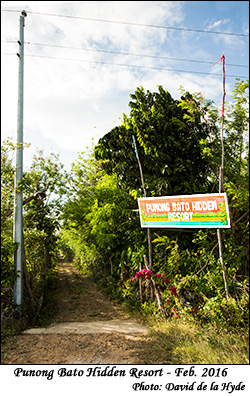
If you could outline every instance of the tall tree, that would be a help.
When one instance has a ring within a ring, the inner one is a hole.
[[[19,188],[22,188],[24,197],[23,204],[23,222],[24,248],[25,252],[24,259],[24,277],[25,285],[24,300],[25,310],[28,310],[31,315],[35,312],[28,308],[36,309],[36,303],[43,294],[47,280],[49,279],[57,262],[58,245],[57,244],[57,234],[59,227],[59,217],[60,213],[62,196],[65,191],[67,178],[59,161],[58,155],[51,154],[49,157],[45,158],[40,150],[37,156],[36,155],[30,168],[24,172],[22,184]],[[2,196],[1,203],[1,251],[2,255],[1,259],[1,290],[3,294],[2,301],[10,307],[12,303],[12,292],[15,275],[13,260],[13,255],[15,247],[12,240],[13,236],[14,176],[14,168],[12,163],[14,158],[15,147],[10,140],[3,142],[1,150],[2,154],[1,161],[1,192]]]
[[[130,95],[132,100],[128,103],[131,109],[129,116],[123,115],[122,125],[113,129],[100,140],[95,150],[96,159],[101,159],[103,168],[109,173],[116,172],[119,176],[122,182],[130,188],[139,190],[142,196],[140,177],[136,160],[132,146],[132,135],[135,135],[138,143],[138,152],[142,164],[146,188],[148,195],[171,195],[210,192],[210,185],[206,173],[208,161],[203,159],[201,147],[199,143],[201,139],[206,139],[209,133],[209,127],[197,116],[194,124],[187,116],[187,111],[179,106],[179,101],[173,99],[169,93],[159,86],[157,92],[152,93],[138,87],[134,94]]]

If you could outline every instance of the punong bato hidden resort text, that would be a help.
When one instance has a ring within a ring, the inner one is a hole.
[[[230,228],[230,218],[227,197],[225,193],[218,194],[203,194],[193,195],[171,196],[140,198],[138,199],[141,227],[148,228]]]

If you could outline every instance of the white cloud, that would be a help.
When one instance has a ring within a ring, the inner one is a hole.
[[[221,20],[216,20],[218,21],[213,20],[207,27],[208,30],[215,30],[221,27],[223,26],[221,25],[227,25],[231,22],[230,21],[229,19],[225,19]]]
[[[246,45],[245,44],[244,40],[239,36],[225,35],[213,35],[213,40],[216,44],[217,45],[221,44],[224,49],[224,50],[233,49],[237,50],[239,52],[241,48],[242,48]],[[206,29],[208,30],[222,32],[229,32],[227,33],[233,32],[233,21],[227,18],[219,20],[212,19],[211,21],[207,21],[207,25]]]

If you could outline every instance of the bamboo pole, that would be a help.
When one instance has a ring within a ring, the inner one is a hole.
[[[164,307],[160,294],[158,290],[155,282],[153,278],[151,278],[151,281],[154,288],[155,294],[157,299],[158,307],[160,311],[163,318],[163,319],[167,319],[166,313]],[[147,271],[149,268],[146,255],[144,255],[144,261]]]
[[[139,287],[140,299],[142,303],[143,301],[142,286],[142,280],[143,279],[139,278]],[[143,270],[142,269],[142,265],[140,261],[139,266],[139,271]]]
[[[134,135],[132,135],[135,152],[138,163],[141,179],[143,191],[144,197],[146,197],[146,191],[144,181],[143,173],[141,164],[137,150],[136,142],[135,139]],[[148,249],[149,261],[149,269],[152,270],[152,252],[151,241],[151,237],[150,228],[147,228]]]
[[[223,139],[224,117],[224,112],[225,94],[226,96],[225,87],[225,58],[224,53],[221,58],[222,63],[223,67],[223,89],[222,110],[222,117],[221,115],[222,120],[221,127],[221,147],[222,151],[221,156],[221,165],[219,173],[219,193],[220,193],[224,190],[223,186],[224,180],[224,143]],[[227,301],[230,297],[228,287],[226,272],[225,266],[224,263],[222,247],[222,238],[221,231],[218,227],[217,231],[217,235],[219,248],[219,253],[220,259],[223,275],[224,282]]]

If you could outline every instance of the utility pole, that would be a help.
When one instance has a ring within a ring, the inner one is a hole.
[[[24,20],[27,15],[25,11],[22,11],[19,20],[19,52],[17,55],[19,59],[18,89],[18,100],[17,123],[17,136],[16,159],[15,179],[14,186],[14,217],[13,236],[13,240],[16,245],[16,249],[14,255],[14,264],[16,272],[16,278],[14,284],[13,297],[13,301],[16,307],[21,313],[23,298],[23,221],[23,197],[21,184],[23,176],[23,76],[24,54],[24,27],[25,25]]]

